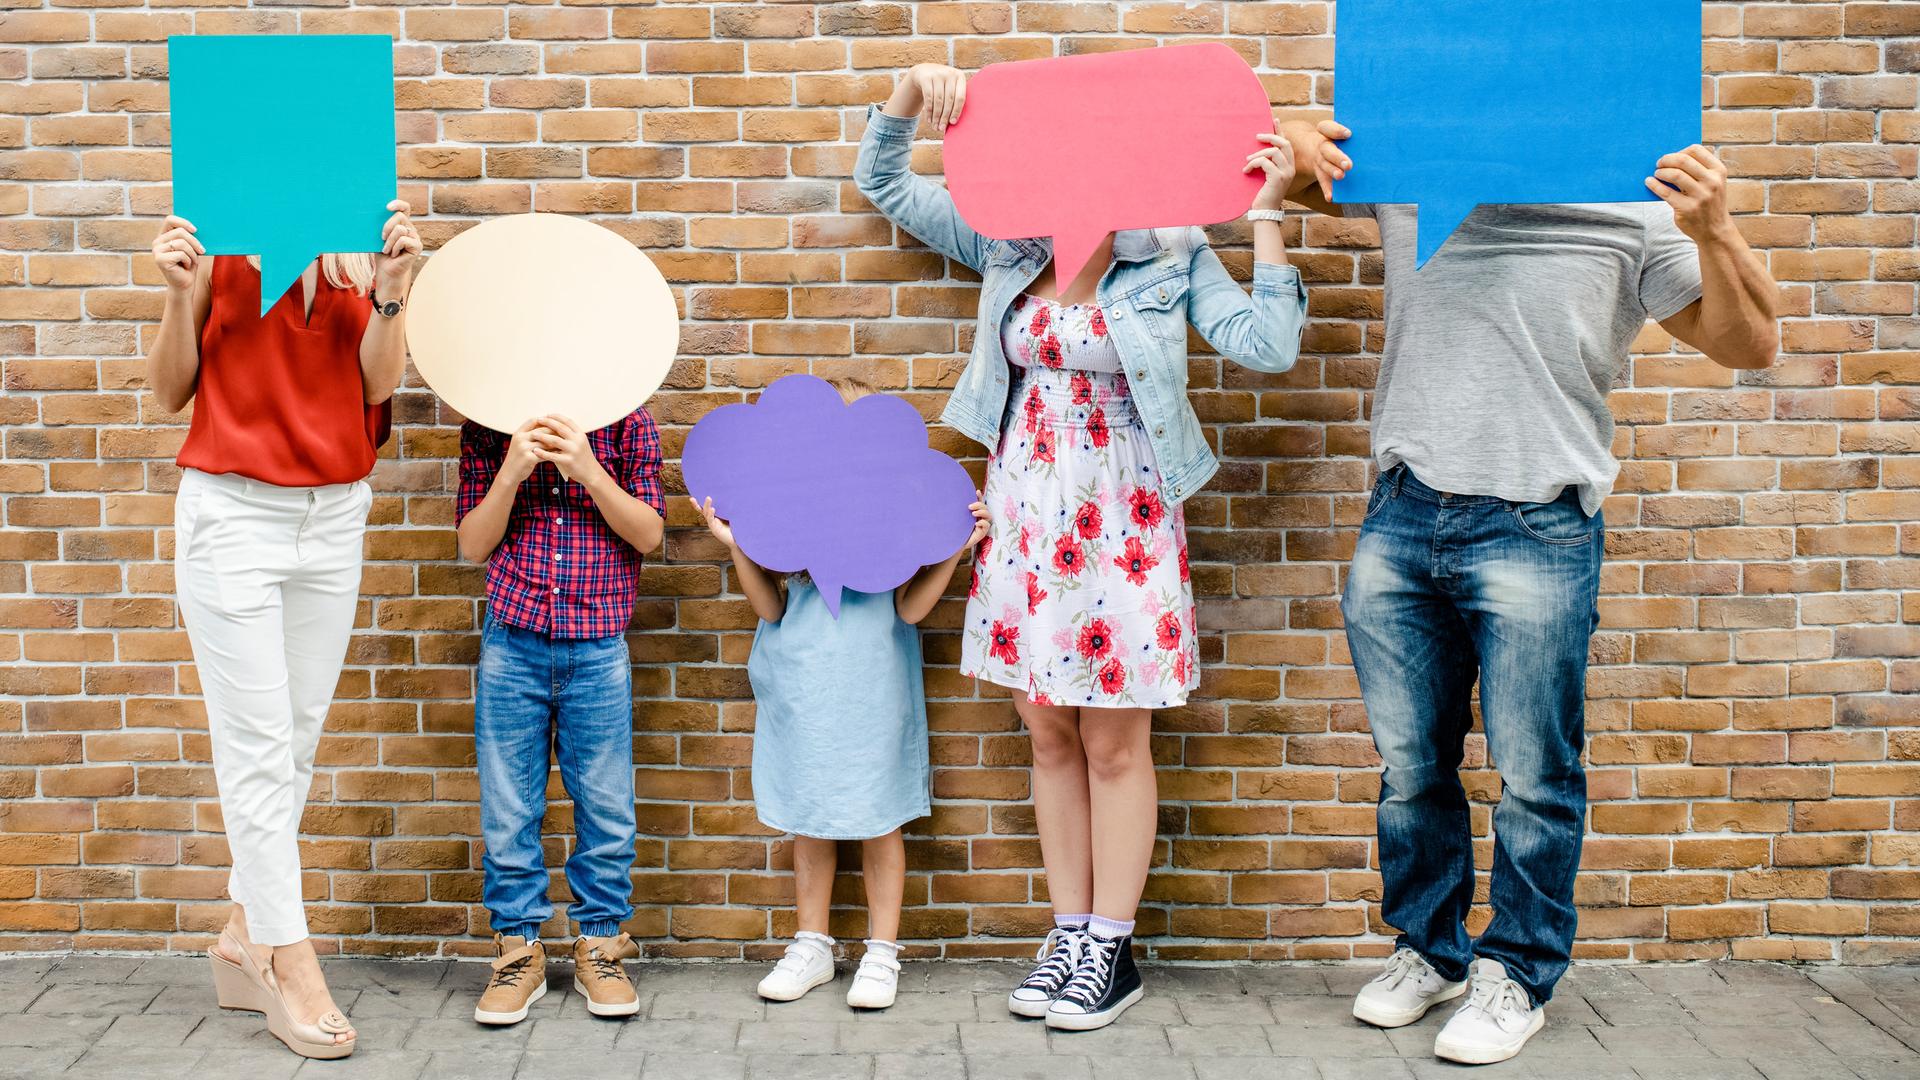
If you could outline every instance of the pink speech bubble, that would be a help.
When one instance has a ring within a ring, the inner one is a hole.
[[[1263,85],[1237,53],[1224,44],[1207,43],[989,65],[970,79],[962,116],[944,135],[945,172],[957,209],[975,231],[997,240],[1052,236],[1058,283],[1070,282],[1110,231],[1212,224],[1246,213],[1264,182],[1263,173],[1242,174],[1246,156],[1266,147],[1254,137],[1273,130],[1272,112]]]

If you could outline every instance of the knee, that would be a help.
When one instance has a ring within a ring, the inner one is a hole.
[[[1382,772],[1381,803],[1403,803],[1419,801],[1434,795],[1461,789],[1457,773],[1434,762],[1412,762],[1397,764],[1389,762]]]
[[[1062,716],[1028,717],[1026,721],[1035,766],[1043,768],[1071,763],[1084,753],[1077,720],[1068,713]]]
[[[1089,778],[1095,782],[1110,782],[1152,767],[1149,743],[1144,730],[1137,737],[1130,731],[1126,733],[1109,733],[1084,740],[1084,752]]]

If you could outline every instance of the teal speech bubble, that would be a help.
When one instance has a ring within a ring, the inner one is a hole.
[[[192,223],[208,254],[257,255],[261,263],[261,314],[265,314],[319,254],[335,252],[377,252],[397,185],[392,38],[382,35],[171,36],[168,43],[174,212]]]

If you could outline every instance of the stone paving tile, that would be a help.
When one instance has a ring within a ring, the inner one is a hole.
[[[258,1014],[218,1010],[201,960],[191,957],[0,958],[0,1072],[0,1080],[178,1077],[188,1080],[483,1080],[601,1080],[997,1080],[1030,1076],[1054,1080],[1433,1080],[1496,1080],[1915,1080],[1920,1077],[1920,969],[1801,969],[1772,964],[1575,968],[1559,988],[1546,1028],[1515,1061],[1466,1071],[1431,1057],[1432,1039],[1451,1009],[1387,1033],[1351,1020],[1349,996],[1373,967],[1149,968],[1149,994],[1115,1027],[1091,1033],[1056,1032],[1006,1013],[1004,993],[1026,965],[910,964],[896,1008],[879,1013],[849,1010],[837,985],[795,1003],[769,1006],[752,995],[763,965],[640,965],[643,1014],[630,1022],[591,1018],[570,987],[570,966],[553,965],[549,992],[525,1024],[503,1029],[474,1026],[469,1011],[487,970],[477,964],[327,960],[337,999],[354,1015],[362,1049],[344,1062],[304,1063],[272,1040]]]

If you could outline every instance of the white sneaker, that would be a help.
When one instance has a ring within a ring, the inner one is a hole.
[[[898,978],[901,966],[897,959],[869,951],[863,957],[855,973],[846,997],[849,1007],[863,1009],[886,1009],[895,1003]]]
[[[1475,961],[1470,971],[1471,990],[1468,999],[1447,1022],[1436,1038],[1434,1050],[1437,1057],[1464,1064],[1488,1064],[1507,1060],[1517,1055],[1530,1037],[1544,1027],[1544,1007],[1534,1007],[1526,990],[1508,976],[1502,963],[1482,958]]]
[[[802,931],[772,971],[758,984],[757,991],[762,998],[774,1001],[795,1001],[812,989],[832,980],[834,976],[834,963],[830,938]]]
[[[1414,1023],[1435,1006],[1458,997],[1466,991],[1467,981],[1452,982],[1444,979],[1413,948],[1401,947],[1391,956],[1384,971],[1364,986],[1354,1000],[1352,1014],[1355,1018],[1382,1028],[1395,1028]]]

